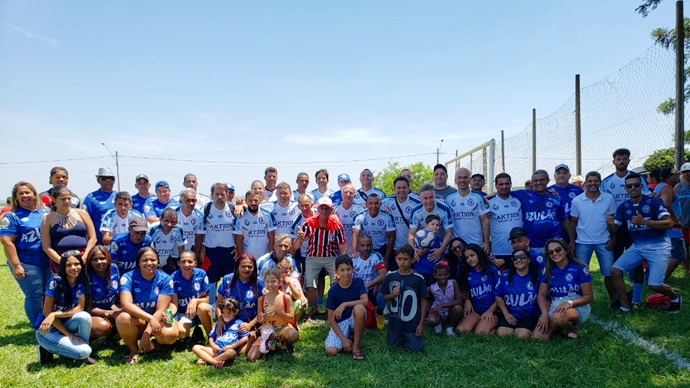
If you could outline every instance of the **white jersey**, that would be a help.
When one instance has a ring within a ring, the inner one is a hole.
[[[203,194],[197,192],[196,194],[197,204],[196,202],[195,208],[203,212],[204,208],[205,208],[206,204],[213,202],[211,197],[207,195]],[[176,202],[181,203],[181,197],[179,194],[173,197],[173,198]],[[154,194],[153,199],[155,199],[156,198]]]
[[[296,201],[288,203],[287,207],[281,207],[278,202],[276,202],[271,204],[268,208],[273,216],[276,228],[276,235],[282,233],[290,234],[290,230],[294,222],[301,212]]]
[[[214,203],[210,207],[209,214],[203,227],[205,231],[205,237],[204,246],[211,248],[221,247],[226,248],[236,247],[233,232],[236,221],[235,217],[230,206],[226,203],[223,209],[217,209]]]
[[[179,247],[184,246],[186,242],[184,238],[184,233],[180,225],[175,225],[167,235],[164,233],[160,224],[150,227],[149,234],[153,241],[152,246],[158,254],[161,265],[165,264],[169,257],[176,259],[179,257]]]
[[[421,201],[409,195],[404,203],[399,203],[400,209],[398,206],[396,197],[389,197],[382,201],[381,211],[389,210],[393,218],[394,225],[396,229],[396,234],[394,246],[394,250],[402,245],[407,244],[407,237],[412,216],[412,212],[415,207],[421,203]],[[400,210],[402,210],[402,215],[400,211]]]
[[[316,204],[319,199],[324,196],[330,198],[333,194],[334,193],[331,189],[327,188],[327,190],[323,193],[320,192],[318,188],[317,188],[313,190],[312,189],[311,194],[313,198],[313,203]]]
[[[264,189],[264,200],[267,202],[277,202],[276,189],[272,190]]]
[[[302,194],[300,194],[297,190],[293,190],[293,198],[291,199],[295,202],[298,202],[299,198]],[[308,195],[311,199],[312,200],[312,204],[315,203],[315,199],[313,194],[305,191],[304,195],[305,194]]]
[[[614,196],[617,208],[619,206],[630,198],[625,189],[625,178],[631,173],[629,170],[625,177],[621,178],[616,175],[615,173],[610,175],[603,179],[600,186],[600,191],[608,193]],[[647,195],[650,193],[648,188],[647,183],[644,179],[641,179],[642,183],[642,194]]]
[[[356,216],[366,211],[361,205],[351,204],[350,208],[346,209],[344,208],[342,203],[334,207],[334,211],[340,222],[343,226],[345,233],[346,237],[346,241],[351,241],[352,237],[352,230],[355,220]],[[352,254],[351,250],[351,244],[347,244],[348,254]]]
[[[413,210],[410,228],[414,228],[418,230],[426,228],[426,217],[432,214],[437,215],[440,219],[441,223],[441,227],[435,235],[443,241],[445,230],[453,228],[451,213],[447,205],[437,200],[436,199],[434,208],[431,212],[427,211],[422,204],[417,205]]]
[[[307,219],[301,212],[294,222],[291,228],[290,232],[290,236],[294,241],[298,236],[298,232],[299,228],[303,226]],[[305,239],[302,244],[300,248],[301,257],[306,258],[306,254],[308,249],[309,241],[308,239]],[[315,212],[312,216],[317,214]]]
[[[385,192],[375,187],[373,187],[365,192],[362,188],[356,190],[355,195],[353,202],[357,204],[364,205],[368,196],[374,193],[378,195],[382,202],[386,197]]]
[[[385,212],[381,211],[373,218],[367,210],[366,212],[359,214],[355,219],[353,229],[359,230],[360,234],[366,234],[371,237],[374,249],[378,249],[387,244],[387,232],[395,232],[395,228],[393,224],[393,218]]]
[[[195,238],[197,234],[201,235],[205,234],[205,231],[203,223],[203,212],[195,208],[189,216],[184,215],[181,208],[177,208],[178,222],[177,225],[181,227],[183,231],[183,235],[186,241],[185,250],[193,250]]]
[[[468,243],[472,243],[482,245],[484,238],[480,216],[485,214],[489,211],[484,201],[482,196],[474,192],[470,192],[464,197],[459,194],[459,192],[446,196],[445,203],[451,210],[453,226],[453,237],[460,237]]]
[[[129,232],[129,224],[131,219],[138,217],[145,218],[142,214],[137,211],[133,209],[130,209],[126,217],[122,219],[117,213],[116,209],[110,209],[103,216],[100,228],[100,232],[110,232],[113,236],[117,234]]]
[[[489,214],[492,255],[511,255],[513,251],[512,246],[509,240],[510,232],[514,227],[522,227],[522,206],[520,200],[511,196],[504,200],[496,196],[489,200]]]
[[[243,236],[243,251],[252,255],[256,258],[258,258],[269,252],[270,248],[269,246],[268,233],[276,230],[275,222],[272,214],[265,209],[260,207],[255,216],[246,209],[243,215],[237,218],[233,234]]]

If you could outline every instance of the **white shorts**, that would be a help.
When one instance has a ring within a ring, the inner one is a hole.
[[[333,347],[340,349],[344,348],[340,339],[336,334],[332,328],[331,328],[325,341],[326,348]],[[354,327],[354,314],[349,318],[338,323],[338,325],[343,334],[347,337],[349,336],[350,332]]]

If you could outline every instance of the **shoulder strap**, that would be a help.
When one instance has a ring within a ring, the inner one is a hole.
[[[393,202],[394,201],[401,216],[404,222],[408,228],[410,227],[410,223],[408,219],[405,217],[400,205],[397,200],[397,198],[393,198]]]
[[[211,207],[213,204],[213,202],[210,202],[205,205],[203,219],[204,225],[206,225],[208,217],[210,213]]]
[[[364,200],[365,201],[367,200],[368,196],[362,189],[358,189],[358,192],[360,195]]]

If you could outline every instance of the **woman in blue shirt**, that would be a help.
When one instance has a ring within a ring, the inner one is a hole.
[[[120,277],[118,267],[112,263],[108,249],[102,245],[96,245],[88,252],[87,267],[87,271],[89,276],[90,296],[90,301],[88,304],[88,310],[92,317],[91,340],[103,337],[111,337],[116,333],[115,329],[115,320],[117,316],[122,310],[119,304],[118,294]]]
[[[41,304],[45,288],[51,276],[48,258],[42,248],[40,234],[40,230],[42,219],[48,212],[39,198],[35,187],[29,182],[22,181],[14,185],[12,192],[12,212],[6,214],[0,222],[0,238],[9,267],[25,297],[24,304],[25,313],[30,323],[34,324],[41,310]]]
[[[85,310],[86,300],[88,293],[88,282],[85,270],[85,266],[79,251],[69,251],[62,254],[59,266],[59,274],[52,277],[45,292],[42,311],[34,325],[35,333],[39,346],[39,362],[43,365],[51,362],[54,354],[76,359],[83,359],[86,364],[96,364],[95,360],[90,357],[92,350],[88,344],[91,330],[91,316]]]
[[[143,247],[137,254],[136,258],[137,268],[123,275],[120,282],[120,300],[123,310],[116,319],[117,331],[130,350],[124,361],[128,364],[135,364],[138,360],[138,354],[151,351],[155,347],[151,339],[154,335],[157,345],[166,345],[174,343],[179,335],[177,323],[174,317],[171,323],[166,322],[165,309],[175,309],[171,303],[174,292],[172,278],[159,269],[159,260],[156,251],[149,247]]]
[[[496,302],[502,313],[498,323],[497,336],[515,336],[519,338],[531,338],[539,318],[540,310],[537,301],[537,296],[539,284],[539,273],[536,265],[531,262],[530,252],[522,249],[516,249],[511,256],[513,264],[501,276],[494,291]]]

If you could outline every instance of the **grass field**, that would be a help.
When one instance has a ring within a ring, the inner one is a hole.
[[[277,354],[264,361],[249,363],[242,357],[231,366],[220,370],[195,365],[195,356],[181,345],[153,355],[143,355],[137,365],[122,365],[127,348],[122,344],[113,349],[94,346],[94,356],[100,361],[92,366],[59,357],[50,365],[42,366],[37,362],[36,340],[23,311],[23,296],[5,263],[4,255],[0,254],[0,386],[101,386],[106,383],[112,386],[142,386],[183,387],[219,384],[242,387],[269,386],[275,387],[372,386],[436,387],[445,386],[498,386],[513,387],[536,386],[599,386],[614,387],[635,386],[690,387],[690,369],[682,364],[690,359],[690,304],[680,313],[672,314],[644,309],[637,314],[620,317],[608,308],[601,278],[594,274],[595,300],[592,311],[593,319],[583,325],[579,339],[571,342],[557,337],[546,343],[494,337],[478,338],[472,335],[448,337],[434,334],[428,327],[425,353],[419,354],[396,351],[386,346],[385,331],[366,331],[363,343],[366,361],[353,361],[346,355],[330,358],[324,355],[323,343],[329,327],[324,320],[301,323],[301,340],[296,344],[297,355]],[[690,303],[690,279],[674,277],[672,283]],[[628,337],[616,336],[614,332],[628,329]],[[645,345],[633,343],[630,335],[643,340]],[[656,354],[648,350],[649,345],[656,345]],[[676,362],[669,361],[667,357],[675,357]]]

